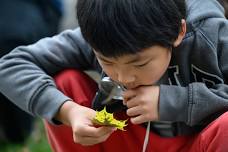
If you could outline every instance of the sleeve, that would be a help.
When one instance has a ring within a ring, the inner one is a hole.
[[[62,70],[66,68],[75,68],[83,70],[91,69],[96,67],[97,63],[91,48],[89,46],[85,41],[82,36],[79,28],[74,30],[69,30],[51,38],[45,38],[32,45],[26,46],[22,46],[15,49],[10,53],[6,55],[0,59],[0,91],[15,104],[25,111],[31,114],[39,116],[51,121],[56,114],[61,105],[68,99],[70,99],[57,89],[53,80],[51,76]]]
[[[159,108],[160,112],[160,120],[167,121],[184,122],[188,125],[192,126],[197,125],[203,125],[208,123],[219,114],[224,111],[228,110],[228,86],[225,84],[218,84],[213,87],[215,88],[208,88],[204,83],[200,83],[196,82],[197,83],[192,83],[188,85],[188,87],[161,85]]]
[[[192,126],[196,125],[207,124],[213,120],[219,115],[223,113],[228,110],[228,60],[227,61],[228,53],[228,21],[223,22],[219,24],[218,31],[216,32],[218,36],[212,35],[218,38],[213,42],[216,49],[215,49],[218,56],[218,62],[219,68],[223,75],[224,83],[220,83],[216,84],[209,88],[204,83],[198,82],[191,83],[185,87],[178,86],[160,85],[160,91],[159,108],[160,120],[169,121],[184,122],[189,125]]]

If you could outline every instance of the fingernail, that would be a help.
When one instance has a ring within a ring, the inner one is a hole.
[[[112,131],[116,131],[118,129],[116,127],[112,129]]]

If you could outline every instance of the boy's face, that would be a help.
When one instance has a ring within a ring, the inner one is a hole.
[[[116,58],[108,58],[104,56],[97,52],[95,52],[95,54],[97,58],[99,63],[103,69],[106,74],[113,80],[125,86],[126,88],[131,89],[138,87],[142,85],[152,85],[154,84],[162,77],[166,70],[169,64],[171,57],[171,50],[167,48],[159,46],[153,46],[151,47],[143,50],[137,54],[133,55],[126,55]]]

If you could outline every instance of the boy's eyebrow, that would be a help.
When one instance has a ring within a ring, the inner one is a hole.
[[[133,58],[133,59],[126,62],[125,64],[128,64],[137,62],[141,59],[137,57],[135,58]]]
[[[126,62],[123,64],[128,64],[132,63],[137,62],[141,59],[137,56],[138,57],[133,58],[133,59]],[[106,62],[112,62],[99,55],[96,56],[101,60],[105,61]]]
[[[105,61],[106,62],[111,62],[109,61],[103,57],[99,55],[96,56],[101,60]]]

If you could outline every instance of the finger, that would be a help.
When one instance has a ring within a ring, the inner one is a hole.
[[[139,105],[140,103],[139,102],[140,100],[136,97],[130,99],[126,102],[126,106],[129,108],[135,107]]]
[[[141,115],[143,112],[142,108],[138,106],[130,108],[127,110],[127,115],[131,117]]]
[[[80,136],[94,137],[98,137],[114,131],[116,129],[113,127],[109,127],[105,126],[99,127],[89,126],[85,126],[87,127],[81,127],[81,129],[80,129],[76,132],[74,133]]]
[[[121,101],[124,103],[122,104],[126,106],[127,105],[127,101],[125,100]]]
[[[123,99],[127,101],[128,100],[136,96],[136,92],[133,90],[126,90],[125,92],[124,90],[122,97],[123,95]]]
[[[112,132],[108,133],[107,133],[103,135],[98,137],[94,137],[80,136],[74,135],[74,141],[75,143],[79,143],[79,144],[87,146],[97,144],[105,141],[110,136]]]
[[[144,115],[140,115],[135,117],[134,117],[129,120],[133,123],[131,124],[141,124],[146,122],[150,120],[145,119],[145,116]]]

